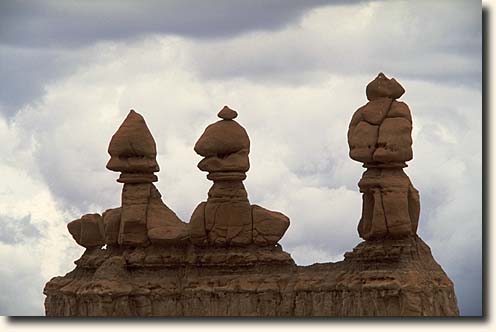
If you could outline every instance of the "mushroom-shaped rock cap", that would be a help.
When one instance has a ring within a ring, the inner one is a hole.
[[[111,157],[106,167],[110,170],[119,172],[142,173],[151,173],[159,171],[159,167],[156,161],[156,144],[151,133],[146,124],[144,118],[133,110],[131,110],[126,118],[111,139],[108,150]]]
[[[367,100],[372,101],[381,98],[387,97],[388,98],[395,99],[399,98],[404,94],[405,90],[394,78],[388,79],[383,73],[379,73],[377,77],[367,85],[366,90]]]
[[[232,120],[238,116],[237,112],[231,109],[227,106],[224,106],[222,110],[217,114],[219,118],[226,120]]]
[[[237,113],[226,106],[218,113],[218,116],[224,119],[208,126],[196,143],[194,148],[195,152],[204,157],[223,156],[237,152],[243,149],[249,149],[250,143],[248,135],[245,129],[235,121],[233,120],[237,115]]]

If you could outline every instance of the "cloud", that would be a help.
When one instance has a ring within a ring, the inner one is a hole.
[[[314,7],[329,3],[323,0],[297,1],[274,0],[270,5],[263,1],[211,1],[207,2],[189,1],[108,1],[101,3],[90,1],[58,1],[46,0],[34,2],[20,0],[15,2],[1,1],[0,6],[0,76],[9,83],[4,85],[0,92],[0,112],[11,117],[24,105],[43,95],[46,85],[61,77],[71,74],[80,64],[85,62],[85,50],[100,42],[134,40],[151,34],[162,35],[176,35],[194,39],[226,38],[251,31],[276,30],[299,20],[304,13]]]
[[[84,59],[84,51],[71,49],[66,50],[46,48],[18,47],[6,45],[0,43],[0,76],[4,79],[5,83],[0,91],[0,113],[8,116],[12,116],[25,104],[34,102],[37,98],[44,94],[46,85],[65,75],[72,73],[80,64]]]
[[[258,0],[248,2],[239,0],[231,1],[220,0],[207,2],[183,1],[116,1],[111,0],[104,3],[88,1],[79,2],[69,1],[62,3],[55,1],[40,1],[35,4],[26,1],[8,2],[2,3],[0,26],[0,41],[11,45],[38,46],[67,46],[71,47],[91,44],[103,40],[121,40],[143,36],[147,34],[159,34],[178,35],[195,38],[216,38],[230,36],[253,30],[273,30],[294,22],[310,8],[330,3],[323,0],[298,1],[276,0],[269,3]],[[345,1],[335,1],[335,3],[342,3]]]
[[[44,311],[42,306],[44,299],[42,292],[45,279],[40,273],[39,262],[28,246],[24,245],[11,246],[0,242],[0,258],[2,262],[0,269],[0,274],[2,278],[2,284],[5,285],[0,293],[0,313],[5,316],[20,315],[43,315]]]
[[[364,169],[348,157],[346,134],[349,120],[356,109],[366,103],[365,86],[381,69],[397,78],[408,90],[402,99],[410,105],[414,119],[414,159],[406,170],[421,195],[420,234],[432,248],[433,254],[454,281],[462,314],[480,313],[481,235],[481,90],[477,79],[481,64],[478,47],[480,32],[473,4],[461,3],[456,6],[433,5],[421,2],[416,6],[398,1],[393,4],[378,2],[306,9],[276,28],[257,24],[241,33],[202,35],[198,38],[147,34],[149,30],[138,27],[124,39],[112,33],[94,32],[95,36],[115,40],[96,43],[89,34],[82,39],[87,45],[63,51],[46,51],[47,69],[33,65],[41,90],[27,86],[26,93],[15,87],[0,97],[5,106],[11,101],[24,105],[0,118],[1,161],[0,167],[4,180],[0,189],[0,212],[13,236],[0,244],[0,255],[19,257],[30,256],[21,262],[11,261],[1,272],[6,287],[26,288],[25,307],[9,304],[6,297],[0,300],[1,312],[24,314],[42,311],[41,286],[51,277],[69,272],[82,251],[67,233],[65,224],[84,213],[97,212],[120,205],[121,184],[114,182],[118,175],[105,169],[108,141],[132,107],[144,116],[157,143],[160,170],[158,186],[166,203],[186,222],[198,203],[205,200],[211,183],[195,166],[201,158],[193,152],[194,143],[221,107],[227,104],[239,112],[238,120],[247,130],[252,142],[251,167],[245,184],[252,203],[283,212],[291,218],[291,226],[281,243],[299,264],[338,260],[359,241],[356,229],[360,216],[361,198],[356,185]],[[30,215],[30,225],[38,230],[42,236],[22,236],[26,233],[20,221]],[[23,84],[14,57],[5,56],[5,62],[13,64],[9,74]],[[93,15],[97,4],[83,4],[81,15]],[[61,69],[50,77],[52,55]],[[106,2],[99,17],[105,17],[113,3]],[[50,7],[28,7],[35,14]],[[19,62],[32,63],[33,53]],[[34,280],[18,277],[33,272]],[[8,46],[24,51],[25,45]],[[432,19],[449,15],[452,20]],[[116,11],[132,10],[124,6]]]
[[[70,221],[75,215],[58,208],[57,203],[44,184],[18,165],[11,167],[0,163],[0,171],[3,175],[0,190],[0,258],[2,262],[0,269],[0,277],[2,281],[2,287],[0,293],[0,314],[5,315],[44,315],[43,303],[44,299],[42,292],[45,283],[53,276],[64,274],[74,267],[72,262],[77,255],[81,255],[82,250],[74,244],[65,227],[65,222]],[[1,141],[7,145],[10,141]]]
[[[0,92],[0,112],[10,117],[26,104],[41,96],[48,84],[65,75],[69,75],[87,61],[86,51],[96,44],[108,41],[133,41],[148,36],[180,36],[188,40],[191,48],[191,67],[207,80],[237,77],[264,83],[291,84],[305,85],[332,75],[367,75],[371,72],[385,71],[406,78],[446,82],[480,87],[482,74],[481,53],[482,37],[480,19],[480,4],[462,0],[456,3],[423,1],[410,2],[406,1],[283,1],[275,0],[268,4],[262,1],[217,1],[200,4],[196,1],[146,1],[67,2],[41,1],[34,4],[23,1],[2,2],[0,25],[0,74],[8,83]]]
[[[306,84],[310,81],[319,81],[330,75],[366,75],[371,72],[389,72],[405,79],[419,79],[480,87],[482,69],[480,60],[482,40],[480,17],[480,4],[469,2],[450,3],[438,2],[434,5],[428,1],[382,1],[313,8],[297,23],[276,31],[255,31],[226,40],[202,41],[194,43],[196,68],[205,79],[217,79],[240,77],[266,83],[276,81],[280,84]]]
[[[20,219],[15,219],[8,216],[4,216],[0,215],[0,241],[8,244],[12,244],[25,242],[27,239],[40,237],[41,235],[37,227],[32,224],[30,218],[30,214]]]

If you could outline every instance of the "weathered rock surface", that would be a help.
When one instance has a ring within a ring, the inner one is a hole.
[[[237,112],[226,106],[217,114],[222,120],[208,126],[196,144],[194,150],[204,158],[198,165],[200,170],[209,172],[207,178],[215,182],[208,193],[208,200],[202,203],[195,209],[190,222],[191,240],[193,244],[203,246],[244,246],[254,243],[261,246],[276,244],[283,236],[289,225],[289,218],[280,213],[270,211],[257,206],[251,206],[248,199],[248,195],[242,182],[245,178],[250,165],[248,156],[250,143],[247,131],[234,120],[237,116]]]
[[[105,242],[103,234],[103,222],[102,217],[98,214],[87,214],[78,219],[71,222],[67,225],[69,231],[73,237],[76,242],[80,245],[87,248],[102,246]]]
[[[380,73],[367,87],[367,96],[370,101],[356,111],[350,122],[348,133],[348,140],[350,151],[350,157],[354,160],[370,165],[390,163],[396,163],[402,165],[413,158],[411,133],[412,129],[412,119],[410,111],[405,103],[396,101],[405,91],[396,80],[387,78],[384,74]]]
[[[362,217],[358,227],[359,235],[365,240],[391,237],[396,238],[408,235],[416,234],[420,208],[419,196],[418,192],[412,185],[410,180],[401,168],[370,168],[364,173],[362,178],[359,183],[360,190],[363,194],[363,204]]]
[[[142,116],[133,110],[131,110],[126,118],[112,138],[109,145],[108,152],[111,157],[107,164],[107,168],[113,171],[122,172],[121,176],[117,181],[125,183],[134,183],[153,182],[158,180],[153,173],[159,171],[159,167],[156,161],[156,144]]]
[[[416,235],[402,240],[376,241],[366,241],[358,245],[342,262],[318,264],[306,267],[298,267],[280,247],[204,248],[193,246],[168,248],[152,246],[146,248],[126,249],[112,246],[105,249],[88,249],[77,263],[76,269],[65,276],[53,278],[46,286],[44,291],[47,296],[45,303],[47,315],[52,316],[350,316],[451,316],[459,315],[452,283],[433,258],[428,247]]]
[[[387,97],[392,99],[396,99],[401,97],[405,92],[404,88],[393,78],[389,80],[383,73],[379,73],[377,77],[371,82],[367,85],[366,90],[367,99],[370,101],[373,101],[380,98]]]
[[[399,238],[416,234],[420,209],[419,193],[413,186],[409,178],[402,170],[406,166],[405,162],[413,158],[411,133],[412,129],[412,118],[409,108],[405,103],[394,100],[404,94],[405,90],[396,80],[388,78],[381,72],[374,80],[367,85],[366,91],[369,102],[357,110],[351,119],[348,134],[348,140],[351,158],[364,163],[367,169],[358,184],[363,196],[362,216],[358,226],[359,235],[366,240],[373,240],[393,238]]]

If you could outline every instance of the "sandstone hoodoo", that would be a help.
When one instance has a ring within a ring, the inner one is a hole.
[[[369,102],[357,110],[353,116],[349,127],[348,138],[351,159],[362,162],[367,169],[359,183],[360,190],[363,194],[363,203],[362,216],[358,228],[360,236],[365,240],[376,239],[397,238],[416,234],[417,230],[420,210],[419,194],[403,170],[407,162],[413,158],[411,133],[412,129],[412,117],[407,104],[397,100],[405,91],[401,85],[394,79],[389,79],[381,72],[374,80],[367,85],[366,92]]]
[[[226,106],[218,114],[220,120],[208,126],[195,144],[194,151],[204,158],[197,165],[213,183],[206,200],[197,206],[188,223],[183,222],[163,201],[160,193],[153,183],[158,181],[155,141],[141,114],[131,111],[112,138],[108,150],[111,157],[106,168],[121,173],[117,181],[123,184],[121,206],[100,213],[87,214],[67,225],[75,241],[86,249],[82,257],[75,261],[75,269],[62,277],[54,277],[44,286],[46,316],[456,316],[458,310],[452,282],[433,258],[429,248],[416,234],[420,213],[419,195],[402,169],[412,157],[411,139],[412,119],[408,105],[396,100],[406,92],[399,83],[381,74],[366,87],[368,103],[356,111],[352,118],[348,134],[351,158],[363,163],[367,169],[358,185],[363,195],[363,208],[358,230],[364,241],[346,254],[343,261],[335,263],[320,263],[304,267],[297,266],[279,243],[290,225],[288,216],[250,203],[243,182],[249,169],[250,139],[245,129],[236,121],[238,113]],[[304,219],[292,223],[305,223]]]
[[[197,207],[192,215],[190,224],[193,243],[201,246],[210,245],[219,246],[232,245],[241,246],[253,243],[260,245],[274,245],[280,240],[289,226],[289,218],[280,213],[268,210],[256,205],[250,205],[243,181],[250,166],[249,162],[250,142],[246,130],[233,119],[237,117],[237,112],[226,106],[218,114],[221,120],[207,127],[203,134],[196,143],[194,150],[204,158],[198,165],[200,170],[208,172],[207,179],[215,181],[208,194],[208,200]]]
[[[189,236],[188,225],[180,220],[175,213],[162,202],[161,195],[152,182],[156,182],[159,178],[153,173],[159,171],[159,166],[156,160],[156,144],[153,137],[141,115],[131,110],[126,118],[110,141],[108,152],[111,157],[106,166],[109,170],[121,172],[118,182],[124,183],[121,199],[122,207],[106,210],[101,216],[97,214],[90,214],[69,223],[68,228],[77,243],[87,248],[100,247],[106,244],[112,245],[147,246],[150,242],[157,243],[179,243],[187,240]]]

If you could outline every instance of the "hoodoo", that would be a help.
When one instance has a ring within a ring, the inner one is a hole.
[[[245,129],[234,120],[237,116],[237,112],[226,106],[217,114],[222,120],[208,126],[203,134],[196,143],[194,150],[204,158],[198,165],[200,170],[208,172],[207,178],[215,182],[208,194],[208,200],[200,204],[193,213],[191,221],[192,242],[197,245],[212,245],[216,246],[233,245],[240,246],[254,243],[258,245],[275,245],[282,237],[289,226],[289,218],[281,213],[268,210],[257,205],[250,205],[245,187],[242,182],[245,178],[250,165],[248,156],[250,149],[250,141]]]
[[[220,120],[208,126],[195,145],[194,151],[203,157],[198,166],[213,183],[206,200],[197,206],[188,223],[183,222],[163,201],[159,192],[153,183],[158,181],[155,141],[142,116],[132,110],[112,138],[108,150],[111,157],[106,168],[121,173],[117,181],[123,184],[121,206],[101,213],[87,214],[67,225],[75,241],[86,249],[82,257],[75,261],[76,268],[62,277],[54,277],[44,286],[46,316],[457,316],[458,310],[453,284],[432,256],[429,248],[417,235],[420,213],[420,196],[403,169],[412,157],[412,117],[406,104],[398,100],[405,92],[400,83],[381,74],[366,87],[368,103],[357,110],[351,120],[348,135],[351,158],[364,164],[366,170],[358,184],[363,196],[362,216],[358,224],[358,233],[365,240],[346,254],[343,261],[335,263],[320,263],[303,267],[297,266],[279,242],[290,225],[289,218],[283,214],[250,203],[243,182],[249,169],[250,140],[245,129],[236,121],[238,113],[226,106],[218,113]],[[291,220],[303,224],[306,220]]]

